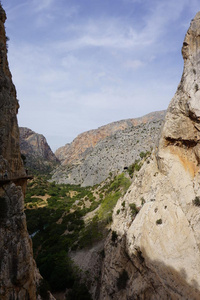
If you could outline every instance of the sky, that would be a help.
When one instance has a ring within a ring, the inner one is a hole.
[[[78,134],[118,120],[139,117],[151,112],[166,109],[177,88],[183,69],[183,62],[181,51],[183,40],[192,19],[200,8],[199,0],[74,0],[1,0],[7,15],[6,26],[6,33],[9,38],[8,47],[8,58],[10,68],[20,104],[18,119],[19,126],[27,127],[36,132],[44,135],[53,151],[59,147],[71,142]]]

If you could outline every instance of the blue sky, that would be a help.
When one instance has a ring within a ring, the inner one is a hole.
[[[183,40],[191,20],[200,8],[199,0],[62,0],[1,0],[7,14],[6,29],[9,40],[8,56],[10,68],[17,91],[17,96],[20,102],[20,111],[18,117],[19,125],[30,128],[35,131],[44,135],[53,150],[71,141],[80,133],[119,120],[138,117],[153,111],[166,109],[175,92],[181,77],[183,68],[183,62],[181,51]]]

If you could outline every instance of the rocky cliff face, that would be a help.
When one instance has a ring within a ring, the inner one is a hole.
[[[41,299],[37,292],[37,282],[39,282],[41,277],[38,273],[33,258],[31,241],[28,234],[26,226],[26,220],[24,212],[24,196],[22,190],[26,185],[25,173],[20,153],[19,142],[19,132],[16,115],[19,107],[16,97],[16,91],[14,87],[8,65],[7,58],[6,40],[4,24],[6,16],[4,11],[0,3],[0,109],[0,176],[0,237],[0,299],[4,300],[27,299]],[[3,179],[4,174],[7,170],[7,177]]]
[[[0,172],[1,175],[6,169],[13,176],[21,174],[22,176],[24,173],[23,164],[21,160],[19,148],[19,133],[16,116],[19,106],[18,101],[16,97],[16,92],[15,87],[12,82],[11,74],[8,66],[7,55],[7,51],[6,38],[4,24],[6,17],[4,10],[0,6],[0,71],[0,153],[1,157]]]
[[[30,129],[24,127],[20,127],[19,129],[20,133],[20,146],[21,152],[26,158],[26,167],[30,168],[31,170],[35,170],[41,172],[39,173],[43,173],[51,171],[55,166],[59,164],[59,161],[54,154],[48,144],[45,137],[43,135],[36,133]]]
[[[80,135],[71,143],[57,150],[56,153],[57,157],[61,160],[61,166],[56,169],[52,179],[59,183],[80,184],[83,186],[91,186],[100,183],[108,177],[110,172],[121,172],[135,161],[139,156],[140,152],[151,151],[155,144],[165,115],[165,111],[155,112],[138,119],[132,119],[115,122],[101,127],[96,130],[91,130]]]
[[[200,93],[199,89],[200,83],[200,11],[192,21],[184,41],[182,50],[184,61],[184,69],[181,81],[178,87],[177,91],[168,108],[157,152],[153,154],[150,163],[143,166],[124,198],[118,201],[113,217],[114,221],[112,229],[117,232],[118,236],[115,242],[111,242],[111,237],[108,237],[105,247],[105,258],[102,273],[101,292],[100,299],[199,299],[200,289],[200,190],[199,184],[200,180],[200,147]]]

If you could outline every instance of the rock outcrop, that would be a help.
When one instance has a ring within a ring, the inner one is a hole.
[[[25,161],[26,167],[32,170],[33,171],[39,171],[41,175],[41,173],[48,173],[59,164],[59,160],[58,160],[48,144],[45,137],[41,134],[36,133],[30,129],[24,127],[20,127],[19,129],[20,135],[20,146],[21,152],[25,157]]]
[[[5,12],[0,3],[0,176],[0,242],[0,299],[3,300],[29,299],[33,300],[41,298],[37,292],[37,286],[41,278],[37,270],[33,257],[32,248],[32,244],[27,231],[26,224],[26,220],[24,212],[24,196],[22,190],[26,185],[25,173],[21,157],[19,143],[19,130],[16,116],[19,106],[16,96],[16,92],[9,69],[7,59],[7,49],[4,23],[6,19]]]
[[[119,200],[114,210],[112,230],[117,232],[118,237],[113,243],[109,235],[105,245],[105,258],[102,273],[101,292],[100,299],[195,299],[199,299],[200,291],[200,167],[200,69],[200,11],[192,21],[184,41],[182,51],[184,62],[184,68],[182,78],[175,95],[168,108],[158,148],[152,156],[150,163],[143,166],[124,198]]]
[[[151,151],[158,137],[163,120],[165,115],[165,111],[151,113],[141,118],[124,120],[108,124],[97,129],[82,133],[70,144],[68,144],[58,149],[55,154],[61,161],[61,165],[54,171],[52,179],[53,180],[59,183],[80,184],[83,186],[92,186],[103,181],[108,177],[110,173],[121,172],[127,167],[131,165],[135,160],[139,158],[139,153],[144,152]]]

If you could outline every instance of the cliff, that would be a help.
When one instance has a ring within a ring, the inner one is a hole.
[[[12,81],[11,74],[9,70],[7,58],[7,49],[4,23],[6,19],[5,12],[0,3],[0,109],[0,176],[0,237],[0,300],[31,299],[41,299],[38,293],[40,281],[41,277],[38,272],[32,254],[32,245],[26,227],[26,220],[24,212],[24,195],[22,190],[25,190],[27,181],[20,152],[19,143],[19,131],[16,116],[19,106],[16,96],[16,91]]]
[[[176,93],[169,105],[161,135],[158,149],[152,156],[149,164],[143,166],[124,198],[119,200],[114,210],[112,230],[116,232],[117,239],[111,242],[111,234],[105,244],[105,257],[102,272],[100,299],[199,299],[200,289],[200,227],[199,223],[200,213],[200,191],[199,187],[200,177],[200,125],[200,93],[199,89],[200,83],[200,11],[192,21],[184,41],[182,51],[184,62],[184,68],[182,77]]]
[[[41,173],[48,173],[59,164],[59,161],[54,154],[51,149],[47,142],[45,137],[41,134],[36,133],[30,129],[24,127],[20,127],[19,129],[20,135],[20,146],[21,152],[25,157],[25,164],[27,168],[32,170],[33,171],[39,171],[41,175]]]
[[[141,152],[151,151],[157,140],[165,114],[164,110],[159,112],[154,112],[138,119],[132,119],[124,120],[108,124],[97,129],[85,132],[76,137],[72,143],[58,149],[55,154],[61,161],[61,165],[54,171],[52,179],[59,183],[80,184],[83,186],[92,186],[103,181],[108,177],[110,173],[122,172],[126,168],[132,164],[137,159],[138,159]]]

